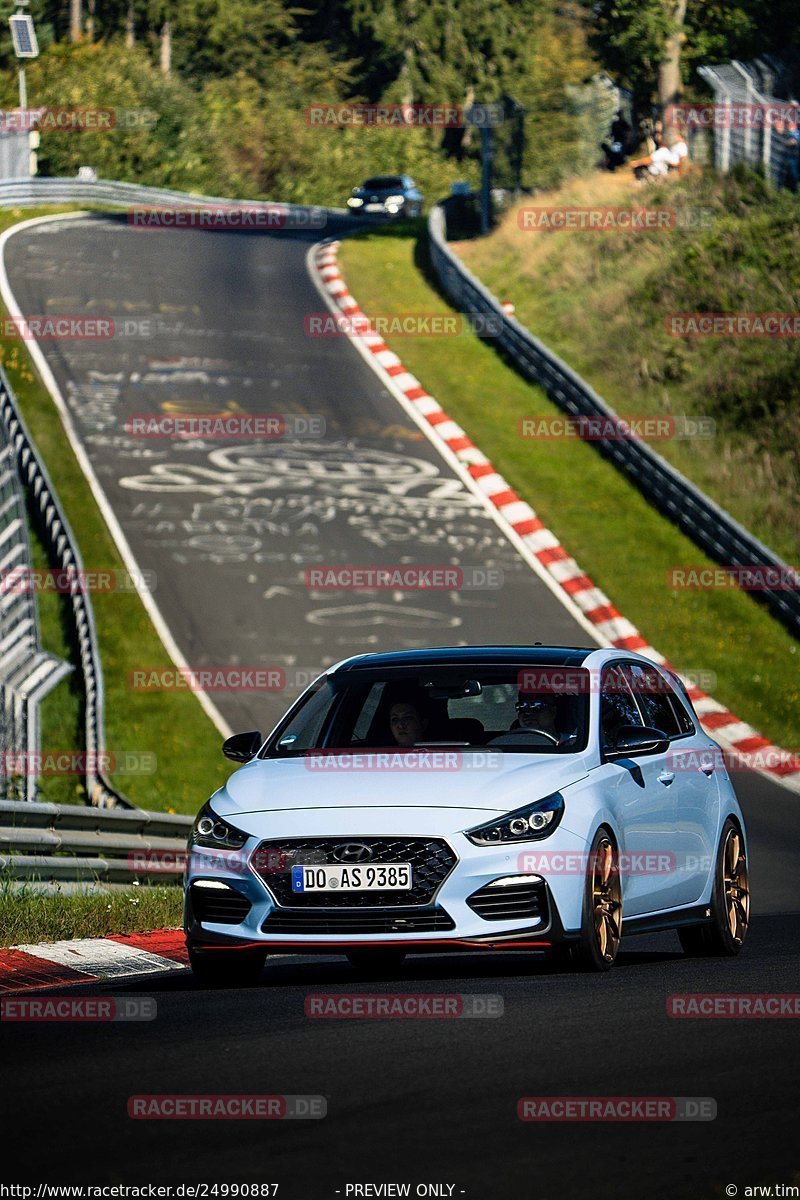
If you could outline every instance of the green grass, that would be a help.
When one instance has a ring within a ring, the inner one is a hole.
[[[550,233],[519,228],[517,206],[488,238],[462,243],[457,248],[467,265],[496,293],[515,302],[517,318],[578,371],[621,415],[694,415],[710,417],[716,424],[715,437],[657,441],[653,447],[791,565],[800,560],[800,523],[796,501],[800,487],[800,415],[797,402],[800,343],[796,338],[715,337],[679,338],[667,332],[667,314],[691,312],[746,313],[800,311],[800,228],[797,196],[767,191],[759,178],[740,173],[723,178],[711,173],[641,190],[624,175],[597,173],[551,194],[525,200],[522,206],[608,206],[706,210],[709,228],[635,233],[564,231]]]
[[[230,774],[220,752],[220,735],[191,692],[136,692],[128,686],[129,672],[140,666],[167,667],[172,664],[136,592],[97,592],[92,597],[105,685],[106,748],[115,754],[123,751],[155,753],[158,766],[153,774],[112,776],[112,783],[136,805],[157,810],[192,813]],[[0,337],[0,356],[24,418],[70,522],[87,570],[123,570],[123,563],[66,437],[52,400],[31,363],[23,341]],[[42,707],[42,751],[84,749],[82,722],[82,688],[75,672],[46,697]],[[77,661],[70,637],[65,597],[39,592],[38,599],[43,647],[66,659]],[[54,776],[41,778],[41,798],[60,802],[81,802],[84,798],[78,777]],[[63,209],[18,210],[0,212],[0,231],[28,218]],[[35,537],[33,550],[35,566],[45,564],[44,546]]]
[[[0,885],[0,946],[6,946],[116,934],[179,927],[182,920],[182,889],[177,887],[142,887],[106,893],[74,894],[70,893],[46,895],[30,889],[15,891]]]
[[[681,670],[715,672],[714,696],[775,741],[790,749],[800,746],[800,657],[796,641],[759,605],[742,592],[674,591],[667,586],[667,570],[681,565],[705,565],[709,560],[588,444],[577,440],[539,441],[521,439],[516,430],[521,417],[561,415],[541,390],[527,384],[489,346],[468,333],[457,338],[387,338],[406,365],[476,442],[522,498],[527,500],[591,577],[656,648]],[[345,242],[341,252],[342,267],[352,292],[366,313],[446,313],[452,311],[431,285],[426,242],[390,227]]]

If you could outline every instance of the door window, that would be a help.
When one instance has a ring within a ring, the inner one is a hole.
[[[606,749],[615,744],[619,730],[625,725],[643,726],[643,721],[622,667],[614,665],[605,671],[602,682],[600,710],[601,738],[602,749]]]

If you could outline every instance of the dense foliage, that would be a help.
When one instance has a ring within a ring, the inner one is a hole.
[[[31,8],[44,54],[28,68],[31,105],[147,108],[158,118],[151,129],[44,133],[41,171],[70,174],[85,163],[103,175],[222,193],[341,204],[352,186],[373,172],[406,171],[416,177],[429,199],[441,195],[455,179],[478,180],[479,138],[477,130],[312,128],[305,115],[308,105],[352,100],[463,104],[503,101],[508,116],[516,103],[524,109],[524,139],[517,121],[506,119],[494,134],[497,184],[547,187],[594,164],[598,142],[607,129],[614,97],[596,81],[601,69],[645,99],[652,97],[665,41],[673,27],[674,0],[463,0],[309,0],[301,7],[282,0],[33,0]],[[689,0],[681,58],[687,77],[699,61],[791,46],[798,36],[795,0]],[[17,76],[6,30],[0,42],[0,103],[14,104]],[[71,39],[70,15],[76,4],[82,33],[78,43]]]
[[[697,88],[696,67],[704,63],[720,63],[733,59],[748,60],[767,54],[779,55],[791,61],[800,51],[800,11],[795,0],[688,0],[685,17],[681,25],[681,65],[684,84],[690,92]],[[602,63],[618,82],[631,90],[641,109],[655,98],[658,67],[663,56],[666,39],[675,28],[676,0],[585,0],[585,6],[592,16],[590,42]]]

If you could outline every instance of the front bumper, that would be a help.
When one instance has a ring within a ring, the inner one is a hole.
[[[231,865],[231,856],[205,849],[191,852],[187,863],[185,921],[187,939],[193,947],[259,946],[275,953],[339,953],[356,948],[405,945],[409,950],[543,948],[577,935],[580,926],[584,886],[584,876],[526,870],[524,855],[547,848],[548,858],[559,852],[576,853],[584,849],[582,841],[561,826],[548,839],[500,847],[475,847],[461,832],[438,838],[452,850],[455,862],[433,893],[418,904],[403,904],[402,897],[379,905],[361,903],[346,907],[340,894],[335,905],[298,903],[253,867],[252,857],[263,839],[252,837]],[[536,892],[538,899],[531,905],[521,904],[519,916],[495,919],[511,889],[488,889],[489,884],[513,876],[525,876],[529,882],[519,885],[527,892]]]

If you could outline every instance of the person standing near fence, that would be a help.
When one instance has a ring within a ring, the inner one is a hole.
[[[785,131],[783,136],[785,156],[785,162],[783,184],[796,194],[798,190],[798,185],[800,181],[800,131],[795,120],[790,117],[785,122]]]

